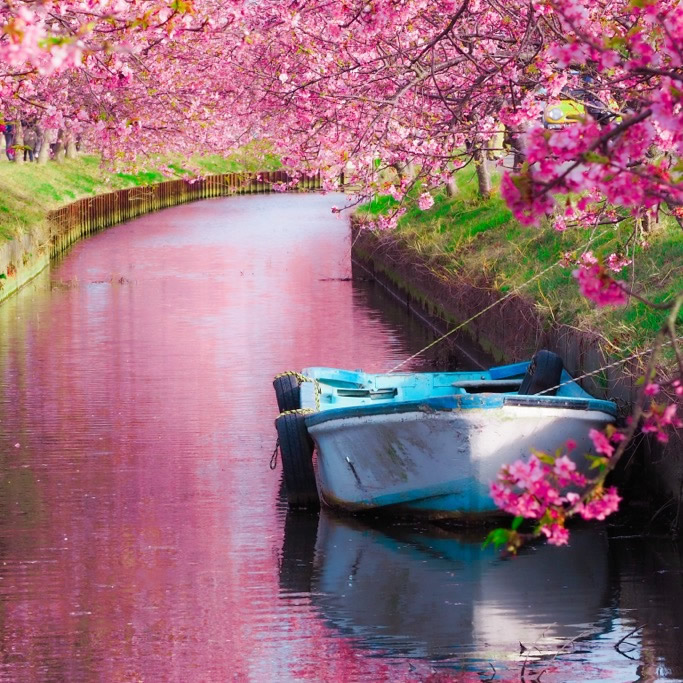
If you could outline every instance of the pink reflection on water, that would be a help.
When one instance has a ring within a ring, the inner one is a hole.
[[[4,676],[11,679],[186,680],[286,680],[321,677],[325,680],[388,679],[405,665],[367,658],[317,618],[305,597],[294,604],[279,601],[278,562],[283,520],[278,506],[279,474],[267,469],[274,443],[272,375],[315,363],[383,370],[408,353],[404,341],[365,306],[350,282],[334,280],[350,276],[348,224],[328,212],[338,198],[283,196],[208,201],[161,212],[109,230],[79,244],[51,272],[51,290],[39,284],[0,310],[4,333],[0,348],[0,371],[5,388],[1,399],[6,511],[1,524]]]
[[[284,511],[279,500],[279,474],[267,468],[275,443],[273,374],[318,364],[384,371],[422,346],[368,304],[369,290],[341,279],[350,276],[348,224],[329,213],[339,197],[285,195],[212,200],[164,211],[109,230],[79,244],[47,275],[0,308],[0,680],[203,681],[329,681],[476,680],[490,677],[489,661],[504,676],[518,680],[521,666],[515,639],[546,630],[550,621],[569,624],[566,634],[593,627],[606,594],[606,553],[574,548],[572,577],[576,579],[568,592],[564,575],[548,588],[547,571],[559,565],[554,554],[547,563],[538,552],[516,560],[519,574],[547,587],[545,592],[522,591],[513,571],[495,562],[487,564],[475,542],[470,563],[448,557],[460,547],[439,536],[400,539],[341,529],[359,547],[357,580],[370,576],[366,595],[377,598],[377,604],[349,604],[347,589],[356,551],[314,553],[318,583],[328,578],[326,595],[313,580],[294,591],[282,587]],[[635,665],[613,653],[613,642],[603,641],[592,665],[585,658],[551,661],[542,680],[632,679]],[[448,650],[452,671],[440,673],[432,640]],[[375,588],[375,562],[384,568]]]

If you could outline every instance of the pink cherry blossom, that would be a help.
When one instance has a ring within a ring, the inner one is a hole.
[[[598,264],[589,266],[583,266],[573,271],[574,278],[577,279],[581,293],[599,306],[622,306],[628,304],[628,296],[624,288],[608,275],[603,267]]]
[[[526,489],[533,489],[534,485],[543,479],[544,473],[543,463],[533,454],[528,461],[518,460],[507,467],[506,477],[512,481],[521,488]]]
[[[607,266],[614,272],[619,272],[625,267],[631,264],[632,260],[628,258],[620,256],[615,253],[612,253],[607,257],[606,262]]]
[[[578,493],[574,492],[568,492],[565,497],[571,508],[581,501],[581,497]]]
[[[603,520],[612,513],[616,512],[622,499],[618,494],[616,488],[610,487],[599,494],[591,500],[580,505],[579,512],[580,516],[585,520],[593,520],[591,519]]]
[[[644,387],[644,392],[646,396],[653,396],[657,394],[660,390],[660,386],[656,383],[649,383]]]
[[[502,510],[512,515],[536,521],[535,534],[545,536],[550,544],[563,545],[568,541],[569,533],[565,526],[565,520],[577,514],[584,519],[603,519],[616,510],[621,499],[615,488],[604,489],[602,483],[605,477],[590,480],[577,469],[577,455],[568,455],[577,448],[575,443],[567,443],[565,452],[561,448],[554,454],[543,453],[533,454],[527,459],[520,459],[502,467],[495,482],[490,486],[490,494],[495,504]],[[588,433],[596,447],[596,451],[610,457],[615,452],[611,441],[619,442],[624,435],[610,425],[604,432],[593,429]]]
[[[575,462],[565,455],[555,460],[554,469],[554,474],[558,477],[558,482],[564,485],[571,481],[572,473],[576,470],[576,466]]]
[[[434,199],[429,192],[425,192],[420,195],[418,202],[418,207],[423,211],[427,210],[434,205]]]
[[[568,228],[565,216],[559,216],[554,220],[553,225],[554,229],[559,232],[564,232]]]
[[[569,531],[562,525],[556,523],[549,526],[542,527],[541,531],[547,538],[549,544],[559,546],[568,544],[569,540]]]
[[[592,428],[589,432],[589,436],[597,453],[603,454],[607,457],[611,457],[614,452],[614,447],[610,442],[609,438],[602,432]]]
[[[677,406],[674,404],[665,405],[652,402],[648,410],[644,415],[645,419],[641,429],[643,433],[654,433],[658,441],[665,443],[669,441],[669,428],[680,429],[683,425],[683,421],[677,416]]]

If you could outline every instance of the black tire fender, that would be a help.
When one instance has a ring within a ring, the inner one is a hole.
[[[547,391],[560,383],[563,367],[563,360],[556,354],[547,350],[541,350],[536,353],[531,362],[518,392],[521,395],[533,395],[543,392],[547,395],[556,395],[557,388]]]
[[[284,374],[274,378],[273,385],[275,391],[278,407],[280,413],[287,411],[299,409],[301,407],[300,402],[300,387],[299,382],[296,376],[289,374]]]
[[[307,593],[311,591],[314,568],[315,551],[319,518],[319,514],[315,512],[289,509],[286,514],[284,526],[284,534],[279,571],[279,584],[282,591],[289,593]]]
[[[311,508],[319,507],[319,500],[313,463],[313,455],[314,445],[305,425],[305,414],[297,413],[281,414],[275,421],[281,456],[287,499],[290,507],[300,507]]]

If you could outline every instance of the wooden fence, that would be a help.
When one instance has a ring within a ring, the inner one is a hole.
[[[147,186],[130,188],[79,200],[48,214],[50,226],[50,256],[54,258],[80,238],[110,226],[159,209],[206,198],[239,194],[266,193],[273,191],[272,184],[289,183],[293,180],[283,171],[269,171],[254,173],[232,173],[213,175],[191,182],[184,180],[173,180]],[[302,177],[295,186],[289,187],[290,191],[308,191],[321,189],[321,178],[319,172],[314,175]]]

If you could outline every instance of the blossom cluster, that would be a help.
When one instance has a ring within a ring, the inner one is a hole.
[[[621,272],[622,269],[626,267],[632,263],[632,259],[625,256],[620,255],[616,253],[611,253],[607,258],[605,262],[609,269],[614,272]]]
[[[683,421],[678,415],[678,409],[676,403],[669,403],[652,400],[643,415],[643,423],[641,429],[642,433],[650,433],[655,435],[656,439],[662,443],[668,443],[670,430],[683,428]],[[660,393],[661,387],[655,383],[650,383],[645,386],[644,392],[645,396],[653,397]],[[680,379],[674,379],[671,386],[676,396],[683,396],[683,384]]]
[[[573,271],[573,276],[578,282],[581,294],[595,303],[599,306],[622,306],[628,303],[628,295],[624,286],[612,278],[607,268],[596,261],[595,263],[585,263]]]
[[[420,210],[424,211],[430,209],[434,204],[434,199],[429,192],[425,192],[420,195],[418,202],[418,206]]]
[[[654,0],[643,3],[620,0],[579,4],[571,0],[437,2],[433,0],[354,0],[324,5],[307,0],[285,7],[274,0],[251,3],[244,0],[147,0],[137,3],[108,0],[33,3],[21,0],[0,7],[0,61],[10,66],[0,77],[0,95],[8,114],[16,105],[51,126],[68,122],[113,160],[129,158],[139,152],[227,150],[252,139],[268,139],[289,170],[323,172],[325,186],[331,188],[341,173],[367,196],[381,187],[383,169],[396,168],[401,179],[400,197],[405,197],[404,178],[417,171],[425,190],[416,202],[425,211],[430,193],[458,168],[473,161],[479,169],[492,147],[503,158],[503,128],[508,146],[528,162],[505,179],[501,191],[520,221],[530,226],[555,210],[557,194],[590,194],[592,203],[608,202],[635,213],[666,203],[674,210],[683,203],[679,157],[683,148],[683,93],[680,87],[682,11],[678,0]],[[573,124],[552,131],[540,125],[547,104],[572,94],[582,112]],[[592,219],[589,211],[578,210],[556,222],[558,228]]]
[[[565,446],[554,453],[535,452],[526,460],[518,460],[501,468],[496,481],[491,484],[490,493],[495,504],[501,509],[518,518],[535,520],[535,535],[544,535],[550,544],[561,545],[568,543],[569,533],[565,526],[566,519],[575,515],[587,520],[597,519],[602,520],[617,510],[621,498],[614,487],[604,488],[602,479],[590,480],[577,468],[577,459],[573,452],[576,448],[576,443],[570,439]],[[614,444],[624,438],[622,433],[610,427],[604,433],[592,429],[589,435],[597,455],[586,455],[596,468],[604,470],[609,459],[614,454]]]

